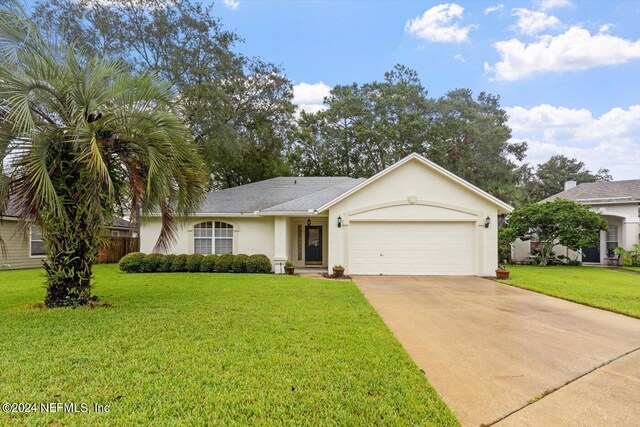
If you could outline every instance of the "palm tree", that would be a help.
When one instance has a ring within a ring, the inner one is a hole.
[[[133,221],[137,222],[139,214],[158,214],[162,219],[162,230],[155,249],[161,250],[174,239],[176,221],[184,219],[197,208],[206,189],[207,179],[204,165],[195,145],[190,142],[188,131],[176,113],[175,96],[171,89],[150,74],[134,74],[121,62],[83,56],[73,48],[40,33],[20,7],[0,9],[0,164],[8,165],[4,173],[0,170],[0,216],[7,207],[9,197],[21,216],[21,228],[25,234],[32,224],[41,229],[48,254],[43,263],[47,278],[47,293],[45,302],[48,307],[83,305],[91,300],[92,268],[105,233],[105,226],[114,213],[124,209],[130,209]]]

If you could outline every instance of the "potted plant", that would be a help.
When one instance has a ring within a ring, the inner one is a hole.
[[[339,278],[339,277],[343,277],[344,273],[344,267],[340,265],[337,265],[333,267],[333,276]]]
[[[285,262],[284,269],[286,274],[289,275],[294,275],[295,267],[292,261],[288,260]]]
[[[495,270],[496,274],[496,278],[499,280],[509,279],[510,271],[503,267],[504,266],[499,266],[498,269]]]

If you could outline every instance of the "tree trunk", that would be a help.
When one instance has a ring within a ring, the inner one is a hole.
[[[92,266],[97,256],[97,252],[88,243],[72,239],[76,242],[64,242],[65,249],[52,252],[44,263],[44,268],[47,275],[47,294],[45,300],[45,305],[50,308],[57,307],[74,307],[87,304],[91,297]]]

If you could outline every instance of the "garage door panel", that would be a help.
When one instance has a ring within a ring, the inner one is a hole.
[[[473,275],[473,242],[474,224],[469,222],[453,223],[420,223],[352,222],[350,226],[350,274],[395,274],[438,275]]]

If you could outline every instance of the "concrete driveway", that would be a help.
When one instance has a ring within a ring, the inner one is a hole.
[[[367,298],[464,425],[619,425],[640,425],[640,320],[546,296],[479,278],[464,277],[359,276],[353,279]]]

